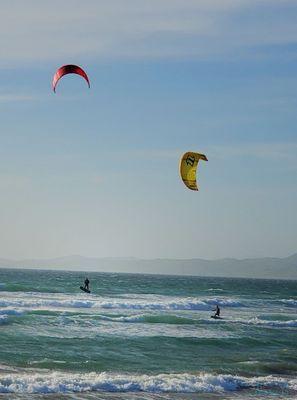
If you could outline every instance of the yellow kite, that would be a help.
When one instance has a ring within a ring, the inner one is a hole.
[[[182,157],[180,161],[180,174],[182,179],[185,184],[189,189],[197,191],[198,189],[196,178],[196,172],[199,160],[202,159],[200,160],[208,161],[207,157],[203,154],[192,152],[186,152]]]

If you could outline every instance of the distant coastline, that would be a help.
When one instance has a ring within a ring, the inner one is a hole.
[[[78,271],[83,270],[101,272],[138,273],[148,274],[204,276],[244,278],[273,279],[297,279],[297,253],[288,257],[280,258],[269,258],[271,257],[242,259],[228,258],[214,260],[198,259],[148,259],[126,258],[97,258],[78,256],[80,255],[60,257],[49,259],[28,259],[20,260],[0,259],[0,268],[42,269],[65,270],[69,270]]]

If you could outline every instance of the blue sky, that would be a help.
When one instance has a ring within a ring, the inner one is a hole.
[[[52,257],[73,254],[92,256],[119,256],[193,258],[283,256],[296,252],[297,222],[297,156],[296,114],[297,64],[297,4],[291,1],[215,0],[104,1],[42,2],[2,1],[0,21],[0,152],[1,156],[0,173],[0,256],[10,258]],[[179,157],[187,150],[204,152],[210,161],[199,165],[199,193],[184,188],[178,174]],[[66,76],[59,84],[56,95],[51,90],[51,81],[56,68],[67,63],[80,64],[88,73],[91,83],[90,91],[83,80],[75,76]]]

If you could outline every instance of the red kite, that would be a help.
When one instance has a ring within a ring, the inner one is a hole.
[[[78,66],[74,65],[67,65],[60,67],[56,72],[52,82],[52,86],[55,93],[56,91],[56,86],[58,82],[64,75],[72,73],[77,74],[81,76],[85,79],[88,84],[88,85],[90,89],[90,83],[87,75],[83,69]]]

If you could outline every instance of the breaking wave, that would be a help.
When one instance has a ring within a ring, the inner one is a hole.
[[[105,298],[95,297],[90,300],[81,299],[57,298],[37,298],[34,296],[28,297],[28,294],[22,298],[2,298],[0,301],[0,307],[38,308],[44,307],[65,308],[92,308],[115,309],[146,310],[208,310],[217,304],[224,307],[243,307],[244,305],[239,301],[228,298],[206,298],[176,297],[169,298],[165,296],[155,296],[149,295],[148,298],[133,298],[129,299],[115,298]]]
[[[0,316],[3,315],[14,315],[16,316],[23,315],[23,311],[15,309],[13,309],[5,308],[4,310],[0,310]]]
[[[126,316],[100,315],[96,315],[98,319],[115,322],[139,323],[147,323],[156,324],[160,323],[165,324],[193,324],[199,321],[203,321],[202,319],[198,320],[179,316],[175,315],[164,315],[158,314],[160,315],[140,314]]]
[[[278,320],[273,321],[269,321],[263,320],[256,318],[249,320],[248,323],[258,325],[270,327],[297,327],[297,320],[278,321]]]
[[[297,300],[293,299],[283,299],[279,301],[281,302],[281,303],[291,307],[297,307]]]
[[[10,316],[18,316],[23,315],[23,312],[19,310],[13,309],[3,309],[5,310],[0,310],[0,325],[8,322],[9,315]]]
[[[8,315],[3,314],[5,315],[0,315],[0,325],[7,322],[8,316]]]
[[[115,374],[102,372],[103,373],[88,373],[84,374],[59,372],[37,372],[33,370],[28,373],[17,372],[0,374],[0,393],[63,393],[96,391],[115,392],[139,392],[162,393],[220,393],[245,389],[250,389],[267,390],[271,389],[284,391],[297,392],[297,379],[290,379],[272,376],[256,377],[249,378],[240,376],[230,375],[218,375],[206,374],[194,375],[186,373],[182,374],[136,375]]]
[[[164,298],[156,300],[129,300],[123,301],[116,299],[112,299],[106,300],[101,302],[100,307],[107,309],[113,309],[115,308],[141,310],[143,309],[160,310],[209,310],[210,306],[218,304],[225,307],[239,307],[243,305],[239,302],[231,299],[210,299],[188,298],[178,298],[168,299]]]

